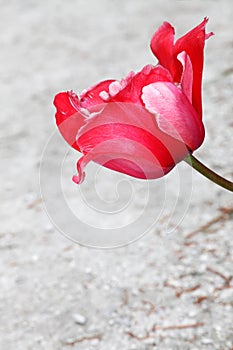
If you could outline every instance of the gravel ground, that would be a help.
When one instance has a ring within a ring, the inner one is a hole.
[[[164,19],[172,22],[180,35],[201,21],[205,15],[211,17],[207,29],[216,33],[207,43],[204,82],[204,117],[206,129],[206,141],[196,153],[197,157],[223,175],[232,178],[232,129],[233,48],[232,25],[233,6],[231,0],[217,1],[184,1],[102,0],[85,2],[80,0],[1,1],[0,24],[1,125],[0,134],[1,174],[2,182],[1,191],[0,268],[0,348],[10,350],[42,349],[121,350],[233,350],[233,280],[232,259],[233,203],[231,194],[209,182],[200,175],[191,171],[186,164],[180,164],[164,179],[147,183],[88,165],[86,182],[78,189],[71,181],[77,157],[58,136],[54,123],[53,96],[59,91],[73,89],[77,92],[102,79],[123,77],[132,69],[136,71],[146,64],[155,62],[148,45],[150,37]],[[66,215],[57,184],[58,180],[72,216]],[[92,249],[82,245],[106,247],[123,246],[116,249]],[[76,244],[59,233],[59,229],[81,244]],[[44,210],[40,187],[50,219]],[[42,158],[41,187],[38,177]],[[109,207],[115,215],[109,215]],[[50,222],[52,218],[58,229]],[[60,179],[62,162],[62,184]],[[49,146],[43,150],[49,139]]]

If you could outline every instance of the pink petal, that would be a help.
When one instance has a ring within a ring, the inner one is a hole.
[[[125,138],[118,138],[116,139],[110,139],[97,144],[92,151],[81,157],[77,163],[78,174],[72,177],[74,182],[78,184],[82,183],[85,177],[84,169],[91,160],[105,167],[137,178],[146,179],[153,179],[161,177],[167,173],[174,167],[174,163],[168,167],[161,166],[158,159],[146,148],[141,143]]]
[[[213,33],[206,34],[205,29],[208,20],[206,17],[200,24],[180,38],[177,41],[175,45],[175,54],[177,55],[184,51],[187,53],[190,58],[193,70],[193,85],[192,92],[193,90],[192,99],[192,103],[195,108],[200,116],[202,116],[202,99],[201,95],[202,77],[203,70],[204,50],[205,40],[210,37]]]
[[[193,76],[193,72],[192,65],[191,61],[189,57],[185,51],[184,51],[177,56],[178,60],[182,63],[183,69],[183,70],[180,83],[183,91],[191,103],[192,103],[192,94]]]
[[[180,161],[184,153],[188,151],[183,142],[181,143],[175,140],[159,129],[153,114],[149,113],[144,106],[128,103],[120,102],[112,103],[104,104],[101,112],[92,118],[87,119],[85,124],[79,131],[77,137],[77,142],[82,152],[85,153],[89,152],[97,144],[108,139],[120,137],[129,138],[137,140],[149,148],[155,153],[161,153],[161,163],[165,162],[164,165],[167,166],[167,162]],[[172,156],[169,156],[169,161],[165,155],[167,149]]]
[[[171,83],[166,83],[157,82],[149,85],[143,88],[142,98],[145,104],[147,110],[155,115],[159,128],[164,132],[178,140],[183,142],[193,151],[200,146],[204,138],[204,127],[197,113],[182,90]]]
[[[79,100],[77,96],[71,91],[69,92],[63,92],[56,95],[54,100],[54,104],[57,110],[55,117],[56,117],[56,122],[60,132],[68,144],[74,148],[80,150],[76,142],[76,136],[78,131],[85,123],[85,119],[83,115],[80,110]]]
[[[131,83],[132,79],[135,75],[136,74],[132,71],[130,72],[129,72],[127,76],[119,81],[115,81],[110,84],[109,87],[109,97],[113,97],[126,87],[128,85]]]
[[[92,160],[108,168],[139,178],[156,178],[162,176],[172,169],[176,163],[183,159],[188,153],[187,147],[181,142],[171,137],[160,130],[156,124],[154,116],[139,105],[123,103],[109,103],[104,105],[103,109],[99,114],[92,118],[88,119],[86,125],[79,130],[77,142],[84,155],[78,163],[78,167],[79,177],[74,178],[75,182],[80,182],[83,177],[83,169],[90,160]]]

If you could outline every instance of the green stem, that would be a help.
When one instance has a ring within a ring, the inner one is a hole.
[[[184,160],[185,162],[191,166],[200,173],[215,183],[229,191],[233,192],[233,182],[230,181],[222,177],[211,170],[202,163],[192,155],[190,153]]]

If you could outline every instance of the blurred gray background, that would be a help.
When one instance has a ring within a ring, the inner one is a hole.
[[[176,1],[130,0],[50,1],[11,0],[0,2],[0,89],[1,109],[0,122],[1,162],[0,291],[0,349],[44,349],[116,350],[177,349],[204,349],[233,350],[233,326],[232,252],[233,208],[232,195],[211,183],[197,173],[191,173],[186,164],[180,164],[165,180],[150,182],[150,206],[143,206],[142,234],[154,220],[155,224],[140,240],[118,249],[102,250],[91,249],[74,243],[60,234],[52,224],[44,210],[40,192],[39,171],[42,154],[49,137],[56,131],[52,101],[57,92],[73,89],[76,93],[101,80],[109,78],[120,79],[132,70],[139,70],[148,63],[157,63],[148,47],[151,36],[165,19],[176,27],[178,37],[202,21],[204,15],[210,18],[206,31],[215,31],[215,36],[208,40],[206,47],[203,97],[206,138],[200,149],[195,153],[198,158],[221,174],[232,179],[233,150],[232,146],[233,28],[232,22],[233,8],[232,1]],[[77,199],[77,190],[71,181],[78,152],[67,158],[64,174],[70,187],[66,190],[70,201]],[[114,192],[117,179],[111,172],[100,170],[100,187],[104,197]],[[84,194],[91,206],[96,187],[85,186]],[[140,206],[135,200],[128,218],[134,218]],[[96,174],[97,170],[90,166],[87,170],[88,182]],[[56,152],[51,157],[51,167],[61,160]],[[85,244],[86,232],[77,229]],[[96,215],[94,225],[101,225],[101,218]],[[83,208],[82,221],[88,219],[88,215]],[[59,201],[59,196],[54,195],[54,209]],[[131,195],[126,189],[120,195]]]

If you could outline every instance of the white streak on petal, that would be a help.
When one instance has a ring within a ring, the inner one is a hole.
[[[107,101],[109,99],[109,95],[106,91],[102,91],[99,93],[100,99],[101,97],[103,101]]]

